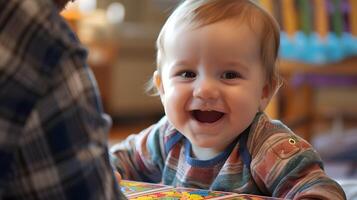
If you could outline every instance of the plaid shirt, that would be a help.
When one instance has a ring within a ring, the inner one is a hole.
[[[199,160],[191,156],[191,143],[170,124],[166,117],[156,124],[136,135],[131,136],[123,142],[116,145],[111,149],[114,155],[113,162],[121,173],[124,179],[137,180],[152,182],[161,182],[168,185],[244,193],[254,194],[292,199],[327,199],[336,200],[345,199],[345,195],[341,187],[334,181],[327,177],[323,170],[320,158],[314,149],[307,142],[291,132],[288,128],[279,121],[271,120],[263,113],[259,113],[249,128],[244,131],[224,152],[209,160]]]
[[[0,199],[53,199],[119,199],[119,190],[110,165],[107,146],[107,134],[111,119],[103,114],[94,77],[85,62],[87,54],[72,31],[58,13],[58,9],[51,0],[0,0]]]

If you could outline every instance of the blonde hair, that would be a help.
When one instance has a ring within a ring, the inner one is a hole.
[[[180,26],[189,26],[193,28],[198,28],[221,21],[232,19],[239,21],[240,20],[248,24],[251,29],[255,31],[260,31],[261,42],[260,43],[261,52],[260,52],[262,63],[265,68],[266,79],[269,85],[272,90],[277,90],[280,84],[280,78],[276,67],[280,40],[280,29],[278,24],[274,18],[269,13],[253,2],[249,0],[186,0],[181,4],[179,5],[169,17],[162,28],[156,42],[157,52],[156,61],[158,74],[161,74],[161,68],[164,64],[165,58],[165,41],[169,31]],[[152,79],[147,83],[147,91],[154,95],[158,95]],[[259,29],[258,30],[256,24],[258,24]]]

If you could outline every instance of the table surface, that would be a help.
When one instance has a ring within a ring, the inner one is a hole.
[[[211,200],[220,199],[243,200],[277,200],[278,198],[260,196],[256,195],[240,194],[228,192],[214,191],[205,190],[189,188],[177,188],[160,184],[156,184],[140,182],[124,180],[120,182],[122,192],[126,195],[128,199],[133,200],[191,200],[189,199],[196,200],[213,199]]]

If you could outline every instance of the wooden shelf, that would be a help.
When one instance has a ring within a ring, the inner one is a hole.
[[[318,102],[316,102],[316,94],[318,90],[328,87],[350,87],[356,90],[357,88],[357,57],[353,57],[342,60],[341,62],[318,65],[308,64],[300,62],[281,60],[279,67],[280,73],[284,80],[284,84],[281,88],[277,96],[277,112],[278,117],[298,134],[309,141],[314,133],[314,127],[317,123],[330,118],[334,118],[334,115],[344,116],[344,110],[339,110],[338,105],[333,109],[335,113],[318,113],[320,112],[317,108]],[[357,113],[351,113],[357,111],[352,109],[350,113],[345,113],[351,118],[350,116],[356,116],[357,121]],[[302,78],[299,84],[294,83],[294,78]],[[329,83],[315,81],[315,80],[323,78]],[[342,82],[339,80],[347,80]],[[339,79],[336,81],[333,79]],[[344,98],[342,95],[340,98]]]

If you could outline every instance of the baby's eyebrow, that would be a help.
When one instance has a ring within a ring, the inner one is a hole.
[[[188,61],[184,60],[176,60],[174,61],[169,65],[174,68],[177,67],[190,66],[191,65]]]
[[[246,71],[250,69],[249,68],[248,65],[247,65],[243,62],[236,60],[232,60],[228,61],[225,61],[223,62],[224,66],[228,67],[232,67],[237,68],[237,67],[242,70]]]
[[[236,60],[230,60],[228,61],[224,61],[225,65],[230,66],[238,66],[245,67],[246,66],[243,62]]]

